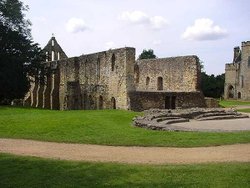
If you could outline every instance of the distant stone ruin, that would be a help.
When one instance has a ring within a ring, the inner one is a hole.
[[[205,107],[205,100],[200,88],[201,74],[199,59],[196,55],[140,60],[136,60],[135,52],[135,48],[127,47],[105,51],[68,58],[53,36],[43,50],[46,58],[42,64],[44,67],[44,75],[38,75],[32,79],[30,90],[25,97],[23,105],[41,108],[63,110],[75,110],[82,109],[86,110],[103,109],[125,109],[137,111],[141,111],[153,108],[168,109],[198,107]],[[43,78],[41,82],[38,78]]]
[[[229,99],[250,100],[250,41],[245,41],[247,42],[242,42],[241,49],[239,48],[241,47],[235,47],[234,50],[234,55],[232,63],[226,64],[225,69],[225,78],[224,95],[224,99]]]
[[[245,118],[249,118],[249,116],[244,114],[239,113],[231,109],[227,110],[219,108],[192,108],[188,109],[177,109],[173,110],[157,109],[152,109],[144,111],[145,115],[144,116],[140,116],[133,119],[133,125],[139,127],[155,130],[176,131],[188,131],[188,129],[186,128],[182,128],[174,126],[174,124],[192,121],[196,121],[219,120],[230,119]]]

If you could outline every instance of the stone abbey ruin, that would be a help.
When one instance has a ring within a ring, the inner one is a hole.
[[[250,100],[250,41],[245,41],[247,42],[242,42],[241,50],[239,46],[234,48],[234,53],[233,62],[229,64],[226,64],[225,69],[225,79],[224,98],[227,99],[233,99]]]
[[[25,98],[25,104],[34,107],[65,110],[84,109],[126,109],[140,111],[152,108],[167,109],[198,107],[205,107],[204,97],[200,89],[201,75],[199,60],[197,56],[186,56],[165,58],[142,60],[135,60],[135,48],[128,47],[89,54],[76,57],[68,58],[53,36],[44,49],[46,59],[43,63],[46,69],[45,82],[42,83],[34,79],[29,92]]]

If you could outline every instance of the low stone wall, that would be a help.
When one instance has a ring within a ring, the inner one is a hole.
[[[200,92],[160,92],[154,91],[156,92],[140,91],[136,91],[134,92],[130,92],[129,94],[130,102],[130,106],[131,110],[137,111],[141,111],[151,109],[149,108],[167,109],[184,108],[201,107],[205,107],[205,103],[203,94]]]
[[[217,100],[213,98],[206,97],[205,99],[206,107],[209,108],[218,108],[219,107],[219,103],[218,100]]]

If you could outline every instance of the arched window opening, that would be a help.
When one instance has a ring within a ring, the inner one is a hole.
[[[234,98],[234,88],[231,84],[228,88],[228,98]]]
[[[157,80],[157,90],[163,90],[163,78],[162,77],[158,77]]]
[[[139,67],[140,66],[136,65],[134,67],[134,73],[135,83],[138,84],[139,82],[140,76]]]
[[[111,100],[111,109],[116,109],[116,101],[114,97],[112,97]]]
[[[241,92],[238,92],[238,99],[241,99]]]
[[[100,58],[98,58],[97,61],[97,79],[99,82],[100,76]]]
[[[99,96],[99,109],[103,109],[103,97],[101,96]]]
[[[146,86],[148,87],[150,82],[150,78],[148,76],[146,79]]]
[[[114,53],[112,56],[111,63],[111,70],[114,71],[116,58],[115,57]]]

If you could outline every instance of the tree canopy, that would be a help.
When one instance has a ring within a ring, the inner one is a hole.
[[[0,103],[4,101],[10,101],[16,98],[23,98],[25,94],[29,88],[29,83],[28,74],[32,75],[33,74],[38,71],[38,65],[41,59],[41,50],[38,45],[33,42],[30,32],[30,28],[29,28],[31,24],[29,20],[25,19],[25,15],[24,12],[28,10],[28,7],[24,5],[21,1],[17,0],[0,0]]]
[[[140,54],[138,59],[140,60],[141,59],[153,59],[158,57],[155,55],[153,50],[151,49],[147,49],[149,50],[144,49],[142,53]]]
[[[223,96],[224,90],[225,75],[224,73],[216,76],[212,75],[214,74],[210,75],[206,74],[206,72],[202,72],[201,75],[201,89],[204,95],[204,96],[208,97],[219,98]]]

